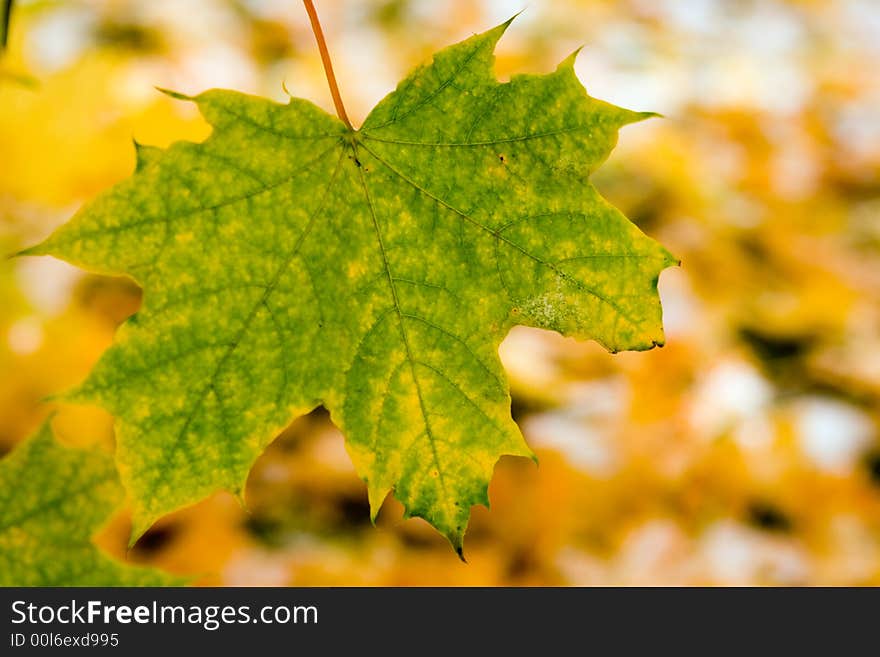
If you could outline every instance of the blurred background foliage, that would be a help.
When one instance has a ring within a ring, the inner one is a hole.
[[[491,488],[492,510],[475,509],[462,565],[442,538],[420,520],[402,520],[400,506],[389,499],[374,530],[368,519],[366,494],[344,451],[342,437],[320,410],[293,423],[260,458],[248,482],[246,510],[224,493],[163,519],[138,542],[127,558],[193,576],[202,584],[382,585],[613,584],[880,584],[880,66],[880,9],[873,0],[622,0],[531,1],[498,47],[497,74],[546,71],[583,43],[576,70],[593,96],[666,116],[624,129],[618,149],[594,178],[599,190],[683,260],[660,278],[668,343],[661,351],[611,356],[596,346],[521,327],[512,332],[500,350],[512,382],[513,413],[541,460],[502,459]],[[202,140],[210,130],[191,106],[155,93],[154,85],[192,93],[218,85],[285,99],[284,89],[333,110],[306,16],[299,0],[33,0],[16,2],[7,51],[0,59],[0,250],[7,253],[40,239],[96,193],[130,174],[135,159],[131,140],[164,146],[176,139]],[[87,274],[48,258],[0,261],[0,452],[9,451],[54,410],[56,432],[64,442],[112,444],[112,421],[100,410],[46,403],[45,398],[80,381],[112,339],[116,326],[139,307],[140,292],[130,281]],[[318,0],[347,108],[357,124],[411,67],[439,48],[501,22],[524,7],[520,0]],[[123,510],[98,537],[102,546],[124,559],[128,519]]]

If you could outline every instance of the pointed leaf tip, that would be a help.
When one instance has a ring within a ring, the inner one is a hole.
[[[6,256],[6,260],[10,260],[21,257],[46,255],[48,253],[45,249],[45,241],[9,254]]]
[[[156,86],[155,89],[161,93],[170,97],[178,100],[189,101],[194,101],[196,98],[185,94],[164,88]]]
[[[373,488],[370,484],[369,480],[366,480],[368,495],[369,512],[371,523],[375,526],[378,515],[390,491],[391,490],[385,489],[384,491]]]
[[[652,111],[630,111],[630,115],[625,122],[624,125],[628,125],[654,118],[665,118],[663,115]]]
[[[510,26],[516,18],[526,11],[525,7],[515,13],[508,19],[500,25],[505,29]]]
[[[504,34],[508,28],[513,22],[525,9],[523,9],[513,15],[508,19],[500,24],[482,33],[478,34],[478,36],[493,37],[493,44],[496,44]]]
[[[569,69],[573,69],[576,62],[577,58],[585,46],[583,44],[577,48],[570,54],[566,58],[561,61],[557,67],[557,71],[565,70]]]
[[[137,543],[150,528],[153,524],[148,520],[145,522],[142,518],[138,518],[139,514],[135,510],[132,517],[132,526],[127,545],[127,550],[129,551],[133,549]]]
[[[236,490],[230,491],[242,510],[249,513],[249,510],[245,499],[244,488],[240,488]]]

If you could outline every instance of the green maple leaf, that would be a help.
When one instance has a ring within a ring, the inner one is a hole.
[[[346,436],[347,449],[367,486],[373,517],[391,490],[411,515],[423,517],[447,536],[459,553],[472,504],[488,504],[487,485],[500,455],[532,455],[510,415],[508,387],[496,348],[514,324],[526,324],[601,343],[610,350],[647,349],[663,342],[657,278],[675,259],[599,196],[587,177],[610,154],[621,126],[648,117],[590,98],[573,72],[574,54],[549,75],[522,75],[500,84],[492,73],[494,47],[508,23],[443,50],[404,80],[355,131],[307,101],[294,98],[286,105],[229,91],[212,90],[192,98],[215,131],[204,143],[178,143],[166,150],[139,148],[136,173],[95,200],[29,254],[52,254],[93,271],[131,275],[145,290],[143,309],[120,329],[115,343],[71,399],[100,403],[116,416],[119,472],[135,506],[135,537],[161,515],[222,488],[240,493],[254,458],[291,419],[323,403]]]
[[[179,580],[155,570],[117,562],[102,553],[92,542],[91,538],[107,520],[124,496],[112,458],[99,450],[67,448],[56,442],[47,424],[0,462],[0,586],[151,586],[179,584]]]

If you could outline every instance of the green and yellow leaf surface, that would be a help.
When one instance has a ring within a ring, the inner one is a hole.
[[[288,422],[323,403],[344,434],[349,455],[367,485],[373,517],[392,490],[410,515],[423,517],[444,534],[460,554],[472,504],[488,504],[487,486],[500,455],[532,456],[511,416],[508,387],[497,346],[514,325],[528,325],[598,342],[611,351],[648,349],[663,343],[657,276],[676,260],[600,197],[587,178],[610,154],[621,126],[649,117],[590,98],[575,75],[573,55],[549,75],[519,75],[502,84],[493,74],[494,48],[506,24],[439,52],[430,63],[415,70],[353,130],[309,102],[293,98],[285,105],[231,91],[212,90],[192,98],[214,131],[203,143],[178,142],[165,150],[139,146],[136,173],[97,198],[29,254],[50,254],[95,272],[128,275],[144,288],[143,308],[124,325],[90,377],[67,398],[102,405],[116,416],[118,466],[134,510],[134,536],[140,535],[160,516],[224,488],[240,494],[253,461]]]

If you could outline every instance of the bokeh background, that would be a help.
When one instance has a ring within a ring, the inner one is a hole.
[[[547,332],[517,327],[501,347],[513,392],[513,413],[541,462],[504,458],[490,489],[493,510],[475,509],[462,565],[442,537],[420,520],[402,520],[400,505],[388,500],[375,529],[369,522],[366,494],[343,448],[343,438],[320,410],[296,422],[259,459],[247,487],[248,511],[224,493],[161,520],[126,557],[193,577],[202,584],[380,585],[611,584],[880,584],[880,65],[880,7],[875,1],[531,0],[498,47],[497,74],[549,71],[576,47],[586,45],[575,68],[591,95],[634,109],[660,111],[665,117],[625,128],[610,161],[594,177],[599,190],[683,260],[660,279],[668,345],[648,353],[618,355]],[[205,137],[210,130],[191,106],[155,93],[154,85],[192,93],[220,85],[285,100],[284,89],[333,110],[306,15],[299,0],[21,0],[16,3],[7,52],[0,57],[0,251],[8,253],[41,238],[97,193],[132,172],[132,138],[151,145]],[[87,274],[48,257],[0,261],[0,452],[9,451],[53,411],[55,432],[67,443],[112,445],[112,421],[101,410],[46,403],[44,398],[79,382],[111,341],[116,326],[139,307],[140,292],[130,281]],[[349,114],[357,124],[409,69],[437,49],[501,22],[524,7],[522,0],[317,0]],[[124,558],[128,521],[124,508],[97,539],[109,551]]]

